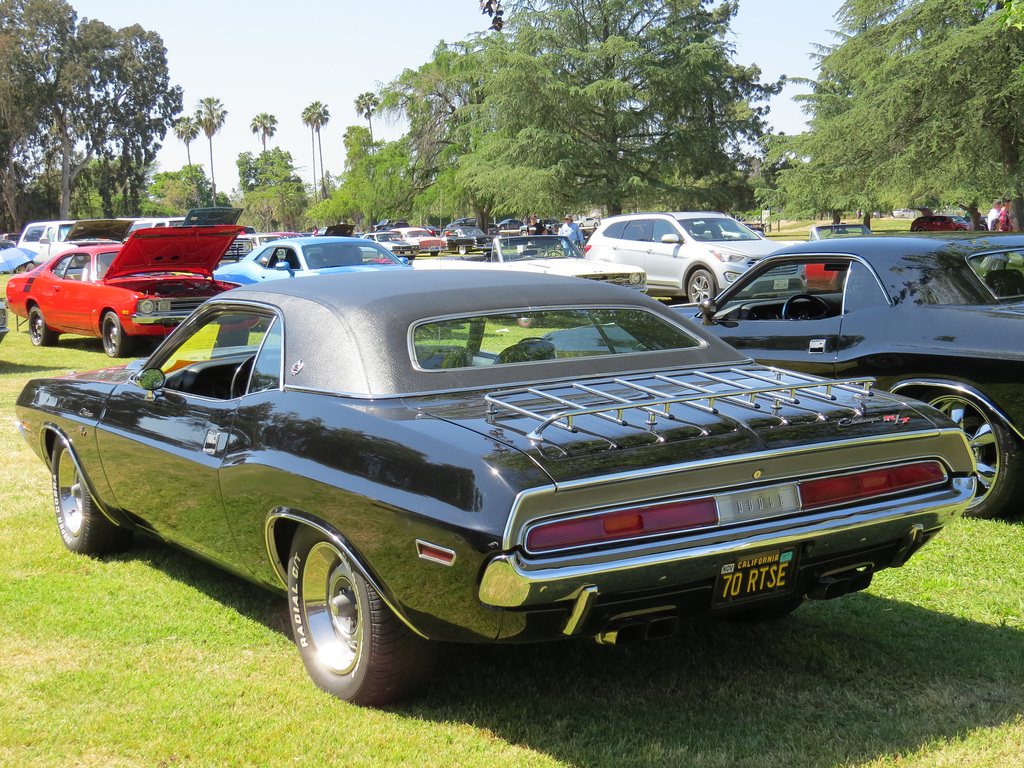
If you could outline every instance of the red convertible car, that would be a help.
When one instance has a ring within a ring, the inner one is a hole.
[[[55,344],[62,332],[100,337],[109,357],[130,357],[140,337],[163,337],[206,299],[236,286],[213,278],[212,271],[241,230],[241,226],[219,226],[152,228],[134,231],[125,243],[83,244],[57,256],[32,271],[13,276],[6,286],[8,307],[16,315],[28,319],[32,343],[41,347]]]

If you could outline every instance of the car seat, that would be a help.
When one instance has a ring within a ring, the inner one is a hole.
[[[495,362],[500,364],[526,362],[552,359],[556,357],[554,344],[548,340],[537,338],[526,338],[521,340],[516,344],[501,351]]]

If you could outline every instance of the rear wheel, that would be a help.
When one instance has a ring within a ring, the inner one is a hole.
[[[717,285],[714,277],[709,271],[702,269],[696,269],[689,277],[687,281],[687,298],[690,303],[698,303],[708,298],[713,298],[717,293]]]
[[[126,549],[132,540],[132,531],[118,526],[108,520],[96,507],[77,465],[65,443],[60,440],[54,449],[51,463],[52,493],[58,529],[63,542],[68,550],[85,555],[110,553]]]
[[[341,699],[365,706],[380,706],[397,700],[414,690],[431,671],[434,646],[415,634],[399,620],[343,551],[316,530],[306,528],[296,535],[288,567],[288,588],[293,635],[308,673],[317,686]]]
[[[52,346],[56,344],[59,338],[59,334],[50,329],[46,323],[42,312],[37,306],[33,306],[29,312],[29,333],[32,344],[36,346]]]
[[[113,312],[105,312],[101,321],[101,331],[104,350],[110,358],[130,357],[133,346],[132,339],[126,334],[117,317]]]
[[[934,390],[925,394],[922,399],[951,418],[966,434],[977,465],[976,476],[977,485],[975,498],[965,513],[965,517],[988,518],[1017,514],[1024,485],[1024,453],[1020,442],[1005,423],[982,405],[962,394]]]

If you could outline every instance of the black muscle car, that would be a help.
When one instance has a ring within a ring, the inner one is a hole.
[[[572,637],[619,643],[671,634],[679,620],[707,614],[757,619],[786,615],[807,599],[833,598],[866,587],[878,570],[901,565],[967,506],[974,494],[974,466],[964,435],[939,410],[874,389],[869,379],[829,381],[758,365],[661,304],[628,288],[529,273],[396,271],[296,279],[239,288],[205,303],[146,360],[118,368],[29,382],[17,401],[19,428],[51,473],[56,519],[63,541],[73,552],[98,553],[127,547],[136,532],[159,536],[287,598],[295,642],[314,682],[343,699],[373,706],[396,700],[425,678],[436,642],[522,642]]]
[[[926,401],[949,415],[968,434],[978,467],[977,496],[966,514],[975,517],[1019,515],[1024,499],[1024,239],[1019,235],[946,235],[942,236],[857,237],[794,245],[762,261],[715,299],[682,311],[686,316],[702,318],[707,330],[760,362],[827,377],[875,376],[878,387]]]

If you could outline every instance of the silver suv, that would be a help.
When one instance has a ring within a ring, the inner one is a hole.
[[[586,244],[586,258],[610,261],[642,267],[647,273],[649,295],[679,297],[693,303],[717,295],[720,290],[732,282],[752,264],[787,244],[766,239],[728,215],[716,212],[628,213],[604,219]]]

